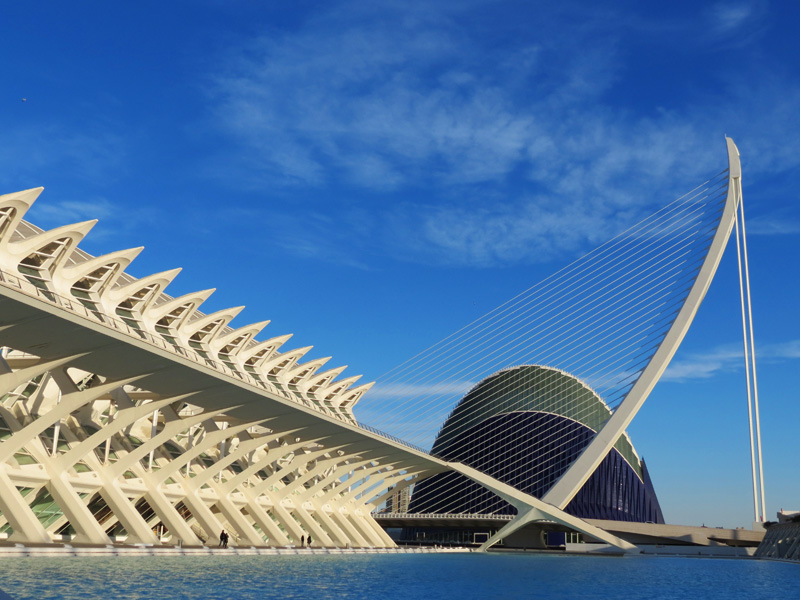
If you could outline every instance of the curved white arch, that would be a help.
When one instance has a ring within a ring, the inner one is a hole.
[[[44,189],[43,187],[39,187],[31,189],[9,194],[0,195],[0,251],[4,250],[8,244],[14,232],[22,221],[24,216]]]

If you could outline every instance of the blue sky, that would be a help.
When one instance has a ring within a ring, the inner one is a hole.
[[[81,246],[95,254],[142,245],[147,248],[128,270],[137,277],[179,266],[185,270],[168,290],[173,295],[216,286],[203,311],[246,305],[236,324],[272,319],[260,338],[294,332],[286,348],[315,345],[308,357],[326,356],[371,380],[514,295],[727,166],[723,135],[733,136],[742,154],[749,227],[769,518],[779,508],[800,508],[795,436],[800,413],[794,376],[800,363],[800,330],[797,312],[800,164],[800,50],[795,28],[800,12],[794,2],[557,2],[323,2],[266,3],[221,1],[128,3],[82,2],[5,3],[0,10],[0,141],[0,181],[3,193],[43,185],[47,189],[29,216],[38,226],[49,227],[96,217],[101,221]],[[730,252],[671,368],[629,430],[638,451],[646,458],[668,522],[748,526],[752,516],[735,255]]]

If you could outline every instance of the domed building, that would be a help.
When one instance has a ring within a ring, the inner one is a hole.
[[[458,403],[441,428],[432,449],[432,453],[446,460],[466,464],[538,498],[544,496],[590,442],[595,434],[612,414],[610,409],[588,385],[563,370],[539,365],[524,365],[502,370],[481,381]],[[644,462],[637,454],[627,434],[623,434],[603,461],[566,508],[566,512],[581,518],[663,523],[664,518]],[[434,476],[416,484],[409,508],[410,513],[490,514],[515,514],[516,510],[502,499],[461,475],[450,472]]]

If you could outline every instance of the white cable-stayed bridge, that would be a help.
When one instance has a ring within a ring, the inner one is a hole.
[[[173,298],[163,291],[178,274],[177,269],[137,279],[124,272],[141,248],[92,257],[77,246],[95,222],[85,222],[44,231],[22,219],[40,189],[0,196],[0,417],[0,534],[19,542],[135,543],[204,545],[223,529],[232,532],[234,545],[394,546],[370,514],[404,489],[413,487],[412,502],[430,512],[479,507],[485,512],[512,516],[483,546],[487,548],[533,521],[549,521],[628,551],[633,544],[582,517],[571,501],[587,506],[605,493],[598,472],[628,490],[607,501],[658,514],[649,496],[647,473],[625,431],[677,350],[707,290],[732,231],[744,226],[738,150],[728,139],[728,167],[625,232],[388,373],[376,386],[355,384],[358,377],[341,377],[344,367],[323,369],[327,359],[300,362],[308,348],[281,351],[290,335],[255,340],[268,321],[235,328],[229,326],[241,307],[204,315],[199,309],[213,289]],[[756,520],[763,516],[763,480],[760,474],[760,437],[746,256],[741,229],[743,320],[754,410],[754,483]],[[425,390],[413,396],[391,396],[399,390]]]

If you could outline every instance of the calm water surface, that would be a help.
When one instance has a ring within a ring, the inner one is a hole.
[[[688,600],[800,598],[800,565],[751,560],[738,560],[635,557],[589,557],[524,555],[447,554],[399,555],[204,557],[32,558],[0,559],[0,588],[16,600],[122,598],[133,600],[148,598],[238,600],[273,598],[320,600],[332,598],[396,598],[404,600],[447,598],[544,598]]]

